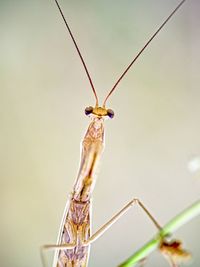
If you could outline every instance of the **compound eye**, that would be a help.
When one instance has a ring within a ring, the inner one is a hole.
[[[111,118],[115,117],[114,116],[114,111],[110,109],[107,110],[107,115]]]
[[[87,107],[85,109],[85,114],[88,115],[92,113],[93,111],[93,107],[91,106]]]

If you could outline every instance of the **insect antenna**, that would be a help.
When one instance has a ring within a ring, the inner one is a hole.
[[[131,62],[127,67],[120,77],[118,79],[106,97],[104,101],[103,106],[105,106],[107,101],[110,96],[115,90],[117,86],[126,74],[128,71],[139,57],[148,46],[151,42],[161,30],[165,25],[171,18],[182,5],[186,0],[182,0],[177,6],[165,20],[161,25],[150,38],[142,48],[137,54]]]
[[[96,91],[92,80],[87,67],[79,48],[75,39],[69,26],[65,17],[59,4],[57,0],[55,0],[55,2],[63,19],[67,29],[74,44],[80,58],[84,68],[89,81],[93,92],[96,100],[96,106],[98,106],[98,99]]]

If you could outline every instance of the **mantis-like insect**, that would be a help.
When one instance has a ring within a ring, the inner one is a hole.
[[[95,186],[97,166],[104,148],[104,121],[108,118],[113,118],[114,114],[113,110],[106,107],[107,101],[125,75],[146,48],[169,20],[182,5],[186,0],[181,1],[178,5],[155,32],[138,53],[118,79],[106,97],[102,105],[99,105],[99,100],[94,85],[87,67],[76,41],[57,0],[55,2],[67,28],[83,66],[87,76],[96,101],[94,107],[90,106],[85,108],[85,114],[91,117],[91,121],[82,142],[82,149],[80,165],[78,176],[76,180],[70,197],[65,209],[59,232],[59,235],[57,244],[43,246],[43,249],[51,249],[55,251],[53,267],[84,267],[88,266],[89,253],[91,244],[101,236],[132,207],[136,204],[140,206],[157,228],[160,231],[162,228],[145,206],[139,199],[134,198],[127,204],[95,233],[91,235],[91,196]],[[169,257],[171,266],[177,266],[175,258],[183,258],[188,257],[188,253],[182,249],[181,244],[176,240],[172,242],[164,239],[160,246],[160,251]]]

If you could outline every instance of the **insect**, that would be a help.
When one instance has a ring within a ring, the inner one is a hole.
[[[85,108],[85,114],[91,117],[91,121],[82,142],[82,149],[80,165],[78,176],[76,180],[70,197],[65,209],[61,225],[57,244],[49,245],[45,245],[42,249],[53,249],[55,252],[53,267],[68,267],[72,266],[81,267],[87,266],[89,257],[90,245],[101,236],[120,218],[133,206],[137,204],[142,208],[147,215],[160,231],[161,227],[144,205],[139,199],[134,198],[127,204],[116,214],[95,233],[91,235],[91,196],[95,186],[97,166],[104,148],[104,122],[106,119],[114,117],[114,111],[106,106],[107,101],[125,75],[149,44],[186,0],[181,1],[179,4],[150,38],[118,79],[106,97],[102,105],[99,105],[98,97],[92,80],[85,62],[75,39],[68,24],[60,6],[57,0],[54,0],[64,21],[66,27],[69,33],[82,63],[87,76],[96,101],[94,107],[90,106]],[[174,246],[180,249],[180,245],[176,240],[171,243],[164,240],[160,247],[166,254],[170,254],[170,248],[175,255],[175,251]],[[172,258],[172,266],[176,266]]]

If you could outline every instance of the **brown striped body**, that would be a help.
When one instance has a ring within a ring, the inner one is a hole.
[[[69,206],[65,212],[59,235],[58,244],[76,244],[73,249],[65,249],[55,253],[54,262],[54,266],[59,267],[86,267],[88,262],[90,245],[84,245],[84,242],[87,241],[90,236],[91,218],[90,219],[91,201],[91,195],[93,191],[96,179],[95,176],[98,163],[103,147],[104,137],[103,118],[94,117],[88,128],[82,144],[82,150],[80,167],[77,179],[75,183],[74,188],[69,201]]]
[[[76,267],[80,267],[87,266],[89,246],[82,246],[83,241],[88,239],[90,235],[90,202],[84,203],[78,202],[75,200],[71,200],[69,209],[63,229],[62,234],[61,243],[63,244],[77,242],[76,248],[72,249],[68,249],[60,251],[58,258],[57,267],[69,267],[71,266]]]

